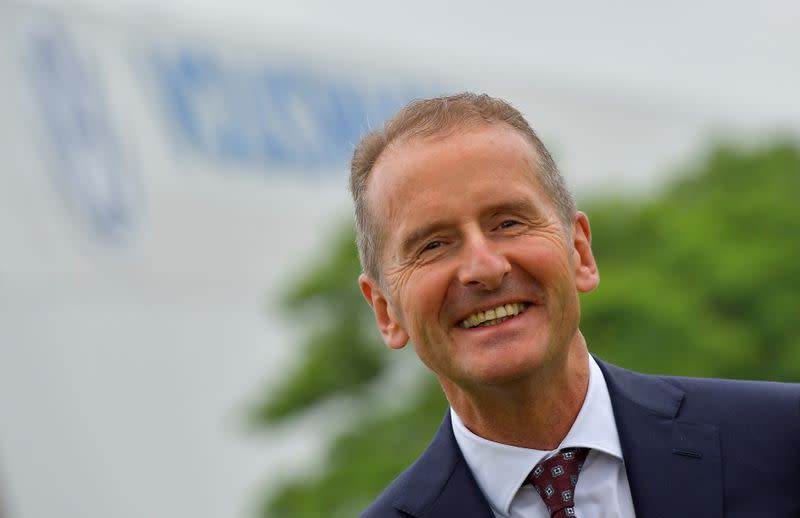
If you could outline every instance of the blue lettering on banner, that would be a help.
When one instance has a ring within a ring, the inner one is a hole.
[[[131,164],[123,154],[104,104],[104,91],[101,83],[71,40],[64,27],[54,22],[46,22],[31,31],[23,57],[32,88],[54,158],[54,171],[59,185],[70,205],[90,227],[101,241],[119,242],[130,234],[136,216],[135,191]]]
[[[207,54],[181,50],[168,56],[156,55],[153,60],[165,115],[176,141],[181,148],[223,164],[257,167],[269,173],[275,171],[310,174],[326,171],[337,174],[344,169],[355,144],[363,133],[378,124],[419,93],[419,89],[397,87],[391,88],[365,88],[334,79],[299,66],[277,66],[263,65],[251,70],[229,66]]]

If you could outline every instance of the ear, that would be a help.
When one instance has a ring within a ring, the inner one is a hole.
[[[573,233],[574,259],[576,287],[580,292],[588,292],[594,289],[599,283],[599,272],[591,248],[591,231],[588,218],[585,213],[578,211],[575,216],[573,227]]]
[[[363,295],[373,311],[378,328],[387,346],[393,349],[399,349],[404,347],[409,341],[409,337],[402,325],[396,313],[392,307],[388,299],[383,293],[378,283],[363,273],[359,277],[359,284]]]

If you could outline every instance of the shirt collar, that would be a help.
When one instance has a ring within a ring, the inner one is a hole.
[[[507,517],[512,500],[532,469],[553,452],[511,446],[487,440],[471,433],[451,407],[452,426],[456,441],[479,486],[494,510]],[[594,359],[589,355],[589,382],[586,397],[573,425],[555,452],[568,447],[585,447],[600,451],[622,460],[621,448],[608,390],[602,372]]]

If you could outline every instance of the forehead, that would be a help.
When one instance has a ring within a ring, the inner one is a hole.
[[[503,123],[493,123],[453,131],[443,134],[425,137],[417,137],[392,143],[381,155],[372,170],[367,189],[373,210],[394,202],[405,204],[411,201],[407,195],[427,195],[444,194],[438,189],[461,178],[472,182],[513,178],[528,180],[532,187],[538,188],[537,174],[539,161],[534,147],[525,136],[515,129]]]

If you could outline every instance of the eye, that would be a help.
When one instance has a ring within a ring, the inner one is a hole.
[[[512,227],[518,224],[518,222],[514,220],[504,220],[506,221],[501,222],[498,228],[503,229],[507,229]]]
[[[435,240],[428,243],[423,247],[421,251],[424,252],[436,249],[441,247],[443,243],[441,242],[443,241]]]

